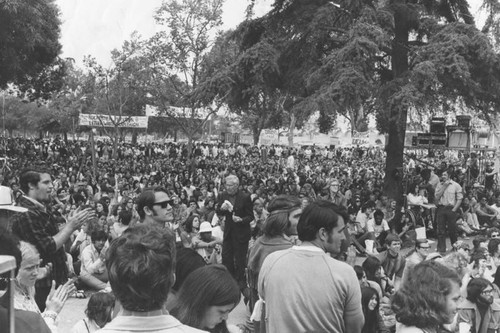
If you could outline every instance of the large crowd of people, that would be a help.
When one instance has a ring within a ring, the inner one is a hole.
[[[493,332],[499,329],[500,265],[500,199],[493,166],[485,155],[486,169],[481,174],[477,155],[430,154],[424,158],[407,155],[403,172],[404,198],[389,197],[383,190],[385,155],[382,147],[367,148],[254,146],[235,144],[197,143],[189,160],[186,145],[174,143],[118,144],[115,157],[108,142],[98,142],[94,150],[88,142],[14,138],[3,140],[0,148],[5,154],[0,182],[0,255],[13,255],[18,263],[13,301],[6,292],[0,302],[4,309],[11,300],[15,305],[17,332],[58,332],[57,318],[68,297],[89,297],[87,309],[73,328],[73,332],[355,332]],[[249,319],[235,326],[226,322],[231,311],[244,301]],[[435,240],[437,251],[429,251]]]

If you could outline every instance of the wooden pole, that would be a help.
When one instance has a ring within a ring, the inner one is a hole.
[[[92,174],[95,180],[96,175],[95,172],[96,168],[95,153],[95,146],[94,131],[94,127],[93,129],[92,127],[90,136],[91,140],[91,144],[92,162]]]

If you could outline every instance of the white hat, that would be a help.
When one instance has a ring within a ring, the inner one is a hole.
[[[201,233],[208,232],[212,232],[212,227],[210,223],[208,222],[202,222],[200,226],[200,228],[199,232]]]
[[[25,208],[24,207],[16,206],[15,205],[12,199],[11,188],[9,187],[4,186],[0,186],[0,209],[8,210],[16,212],[26,212],[29,210]]]

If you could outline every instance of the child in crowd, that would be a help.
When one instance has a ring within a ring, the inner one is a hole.
[[[110,293],[99,292],[92,295],[89,300],[85,312],[86,318],[79,321],[72,327],[71,333],[93,333],[99,330],[112,320],[115,306],[115,297]]]

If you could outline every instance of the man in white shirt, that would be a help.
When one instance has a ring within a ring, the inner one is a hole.
[[[457,183],[450,179],[447,171],[443,171],[440,178],[441,182],[437,186],[435,196],[437,204],[436,217],[438,238],[437,251],[441,253],[446,253],[446,236],[449,235],[451,244],[453,244],[458,240],[456,223],[458,216],[458,209],[459,209],[463,199],[462,187]]]
[[[108,275],[105,263],[105,251],[103,251],[107,238],[106,233],[101,230],[92,231],[91,237],[92,243],[87,246],[82,252],[81,257],[81,266],[80,281],[81,281],[92,289],[101,290],[106,288],[108,280]]]
[[[387,221],[384,218],[384,214],[381,210],[377,209],[373,214],[373,218],[369,219],[367,222],[366,227],[366,231],[373,234],[376,239],[380,239],[378,238],[385,233],[386,234],[389,232],[390,228]]]
[[[344,231],[345,225],[343,216],[336,212],[337,206],[323,199],[310,204],[304,209],[297,226],[298,237],[303,243],[299,246],[295,246],[289,249],[274,252],[268,255],[261,268],[258,281],[259,294],[266,303],[266,332],[321,332],[344,333],[360,333],[363,327],[364,319],[361,304],[361,291],[356,275],[352,267],[345,263],[332,258],[330,254],[339,254],[341,247],[341,243],[345,238]]]
[[[496,199],[496,200],[495,204],[490,207],[497,213],[497,215],[496,213],[497,217],[497,221],[500,217],[500,197],[499,195]]]

